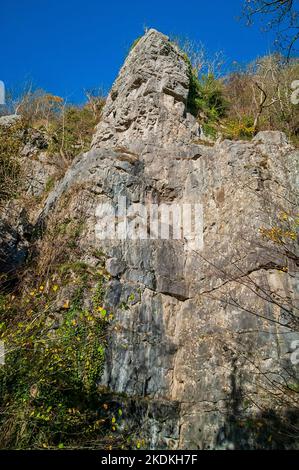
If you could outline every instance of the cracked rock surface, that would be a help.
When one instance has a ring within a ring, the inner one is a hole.
[[[270,226],[281,211],[293,211],[298,180],[298,154],[280,132],[261,132],[250,142],[225,140],[212,147],[197,144],[200,133],[198,123],[186,110],[189,87],[188,67],[183,57],[164,35],[150,29],[130,53],[109,95],[102,119],[96,130],[91,150],[77,158],[62,180],[49,195],[39,219],[44,220],[54,212],[63,195],[70,194],[69,212],[79,205],[86,218],[84,232],[80,240],[81,247],[87,258],[97,248],[105,254],[107,270],[111,276],[105,296],[106,308],[115,314],[109,335],[106,366],[101,384],[117,395],[128,398],[135,412],[130,413],[148,444],[148,448],[206,449],[211,448],[263,448],[268,441],[274,448],[283,446],[279,440],[260,429],[259,436],[246,427],[245,423],[267,413],[282,421],[289,413],[294,413],[293,423],[297,418],[293,398],[284,395],[284,400],[278,398],[282,386],[298,373],[298,366],[293,366],[290,359],[292,342],[299,339],[290,324],[297,315],[296,299],[298,292],[295,261],[259,235],[260,228]],[[203,208],[203,249],[194,248],[188,240],[101,240],[96,237],[96,226],[101,222],[98,208],[106,204],[116,209],[120,196],[127,198],[128,205],[147,204],[201,204]],[[297,447],[295,440],[289,440],[284,447]]]

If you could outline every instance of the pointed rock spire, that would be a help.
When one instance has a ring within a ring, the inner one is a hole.
[[[168,37],[151,28],[136,44],[131,50],[109,94],[103,113],[102,120],[98,125],[93,141],[93,147],[113,147],[122,146],[133,151],[141,151],[145,144],[150,144],[161,147],[171,144],[190,143],[191,139],[199,136],[199,127],[194,117],[187,112],[187,103],[189,91],[189,66],[180,50],[170,41]]]

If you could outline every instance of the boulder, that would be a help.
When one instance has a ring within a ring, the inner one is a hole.
[[[16,124],[16,123],[20,121],[21,117],[20,115],[12,114],[14,115],[9,115],[1,116],[0,119],[0,126],[7,127],[9,127]]]

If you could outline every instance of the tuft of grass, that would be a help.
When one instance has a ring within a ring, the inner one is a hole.
[[[140,36],[136,38],[133,42],[129,49],[129,52],[132,51],[139,42],[142,37],[143,36]]]

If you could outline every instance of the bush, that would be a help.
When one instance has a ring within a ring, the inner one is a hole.
[[[208,56],[203,46],[192,42],[175,39],[176,45],[182,50],[182,54],[189,67],[190,87],[187,108],[199,121],[206,135],[215,138],[220,130],[224,137],[234,139],[251,139],[259,130],[279,130],[284,132],[295,144],[299,142],[299,106],[291,103],[291,83],[299,78],[299,59],[294,59],[287,61],[280,55],[276,54],[258,58],[254,62],[243,67],[238,67],[224,76],[222,67],[223,58],[221,53],[215,54],[214,57]]]
[[[100,120],[102,110],[105,100],[98,91],[86,92],[87,102],[82,105],[68,105],[63,98],[48,93],[41,89],[33,90],[29,89],[29,91],[25,91],[21,96],[11,101],[14,102],[14,110],[22,116],[22,125],[24,130],[32,129],[38,129],[44,134],[48,143],[48,154],[60,154],[66,161],[70,161],[79,153],[89,149],[95,126]]]
[[[0,368],[0,414],[1,432],[0,444],[1,448],[15,448],[82,447],[87,442],[96,441],[93,446],[100,445],[101,436],[108,434],[104,424],[111,425],[102,406],[103,399],[97,390],[97,384],[101,376],[104,359],[104,332],[108,316],[101,306],[101,296],[95,295],[90,309],[85,309],[82,304],[83,295],[87,286],[96,281],[101,285],[101,280],[96,274],[94,281],[81,271],[78,273],[68,268],[63,277],[55,274],[55,282],[37,286],[23,296],[2,295],[0,303],[1,316],[0,335],[5,344],[6,358],[5,367]],[[62,285],[69,282],[70,277],[76,281],[77,287],[70,299],[66,299],[63,306],[64,312],[60,319],[51,313],[51,307],[54,303]],[[96,295],[98,288],[94,287]]]
[[[190,65],[190,72],[189,70],[190,78],[189,93],[187,107],[188,111],[196,117],[203,123],[217,123],[226,113],[227,107],[227,103],[224,97],[222,83],[215,78],[213,74],[203,75],[199,78],[197,75],[195,70]]]
[[[211,74],[202,76],[199,79],[193,71],[191,72],[190,84],[187,108],[199,121],[205,134],[211,137],[216,137],[219,126],[220,120],[225,116],[227,108],[227,103],[224,97],[222,83]]]
[[[48,93],[42,89],[37,89],[33,91],[29,90],[24,92],[22,96],[17,99],[18,103],[16,105],[16,112],[22,116],[23,120],[27,127],[34,127],[38,123],[48,129],[50,122],[58,116],[62,111],[64,105],[64,101],[61,97]]]
[[[224,96],[223,86],[221,80],[216,79],[213,72],[209,72],[206,74],[199,75],[197,68],[193,67],[191,62],[187,54],[183,52],[183,56],[189,68],[189,75],[190,79],[189,88],[189,93],[187,103],[187,110],[197,118],[199,119],[200,123],[208,129],[209,129],[209,133],[214,133],[214,128],[221,118],[225,116],[227,109],[227,102]]]
[[[224,88],[225,96],[229,103],[226,124],[224,121],[224,127],[229,129],[228,136],[231,132],[234,137],[243,137],[247,138],[261,130],[279,130],[285,132],[290,139],[298,140],[299,134],[299,107],[291,103],[291,85],[294,80],[298,79],[299,73],[299,61],[294,59],[290,62],[286,62],[282,56],[276,55],[271,55],[258,59],[241,70],[235,71],[226,77],[224,83]],[[251,124],[252,120],[254,129],[252,133]]]
[[[222,131],[224,137],[230,139],[251,139],[255,135],[254,118],[251,116],[242,116],[238,119],[228,119],[224,121],[221,127]]]
[[[92,109],[87,106],[80,107],[78,106],[67,106],[57,118],[51,122],[49,129],[50,140],[49,153],[61,153],[68,159],[74,158],[78,153],[86,151],[89,149],[95,125],[99,122],[100,116],[95,115]]]
[[[23,132],[22,134],[23,126],[20,122],[8,127],[4,126],[0,126],[0,203],[9,199],[10,199],[16,195],[19,189],[20,183],[20,166],[18,157],[23,144]]]
[[[227,108],[227,104],[223,92],[223,88],[221,82],[215,78],[213,74],[207,74],[209,75],[204,75],[195,81],[196,85],[196,95],[194,99],[194,102],[197,109],[197,113],[206,121],[210,121],[215,122],[225,116]]]

